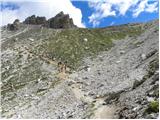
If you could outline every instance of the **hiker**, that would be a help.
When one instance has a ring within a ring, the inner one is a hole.
[[[67,65],[66,67],[67,61],[63,62],[65,63],[59,62],[58,65],[58,70],[61,74],[61,72],[65,73],[66,71]]]
[[[66,60],[63,64],[62,71],[64,73],[66,73],[67,63],[67,62]]]
[[[62,62],[58,62],[58,71],[61,72],[62,72],[63,65]]]

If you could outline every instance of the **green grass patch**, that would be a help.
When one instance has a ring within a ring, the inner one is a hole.
[[[124,38],[128,35],[130,36],[134,36],[139,34],[141,33],[141,29],[138,27],[130,28],[125,27],[124,29],[120,30],[116,30],[113,32],[107,29],[108,28],[100,29],[81,29],[83,28],[75,29],[71,29],[63,30],[60,32],[55,36],[50,36],[50,38],[49,42],[44,45],[43,45],[42,49],[46,48],[45,49],[45,52],[49,54],[58,61],[62,61],[62,62],[66,61],[68,62],[68,66],[72,69],[76,69],[81,65],[81,61],[84,57],[93,56],[97,55],[100,51],[106,51],[110,49],[114,45],[112,41],[113,39],[115,40],[119,40]],[[87,41],[84,40],[87,39]]]
[[[146,110],[147,113],[158,112],[159,110],[159,101],[151,101],[149,104],[148,108]]]

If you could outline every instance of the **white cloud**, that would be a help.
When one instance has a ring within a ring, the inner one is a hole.
[[[101,2],[94,2],[96,3],[89,2],[89,6],[95,8],[96,12],[92,14],[89,18],[89,22],[93,24],[94,27],[98,25],[99,25],[101,19],[108,16],[115,16],[116,15],[115,10],[114,12],[109,4],[105,3],[102,4]]]
[[[129,11],[133,13],[133,17],[138,17],[140,13],[144,12],[148,12],[150,13],[158,11],[158,0],[101,0],[97,0],[93,2],[93,1],[88,0],[89,2],[89,7],[93,9],[94,9],[94,11],[90,17],[89,15],[89,22],[93,24],[94,27],[99,25],[101,19],[105,18],[109,16],[119,16],[117,15],[125,16],[127,11]],[[150,2],[152,3],[149,3]]]
[[[151,13],[157,11],[158,11],[158,2],[154,2],[153,4],[149,4],[148,1],[149,0],[142,0],[142,2],[138,5],[137,10],[136,8],[133,12],[133,16],[136,17],[138,17],[139,14],[144,11],[147,12]]]
[[[5,9],[2,11],[0,11],[0,16],[2,16],[2,23],[1,21],[0,25],[5,25],[5,24],[13,22],[16,18],[20,19],[22,21],[27,17],[34,14],[40,16],[45,16],[47,19],[53,17],[58,13],[61,11],[62,11],[66,14],[69,14],[71,18],[73,18],[73,23],[79,27],[85,27],[83,23],[82,22],[82,15],[81,10],[72,5],[71,1],[69,0],[39,0],[32,2],[34,0],[0,0],[0,1],[7,2],[12,2],[19,6],[21,8],[13,10]]]

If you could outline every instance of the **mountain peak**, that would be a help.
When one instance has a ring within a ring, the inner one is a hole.
[[[41,17],[33,15],[29,17],[27,17],[23,23],[28,24],[39,25],[43,25],[47,27],[57,29],[62,28],[64,29],[75,28],[78,26],[74,25],[73,20],[74,19],[70,18],[69,14],[64,14],[64,13],[62,10],[61,12],[56,15],[56,16],[51,18],[47,20],[46,19],[45,17]]]

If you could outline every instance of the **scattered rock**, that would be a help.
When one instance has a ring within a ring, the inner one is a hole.
[[[117,64],[122,62],[120,60],[115,62],[117,63]]]
[[[143,83],[141,79],[147,72],[148,64],[157,54],[151,54],[149,59],[143,62],[139,59],[145,50],[145,54],[150,52],[151,49],[158,49],[158,41],[153,34],[153,40],[152,37],[152,33],[142,33],[142,35],[134,37],[133,39],[144,40],[148,34],[149,39],[145,40],[143,46],[134,48],[130,45],[132,38],[128,38],[120,41],[113,41],[114,46],[108,51],[104,51],[95,59],[91,57],[91,60],[87,58],[83,65],[86,65],[85,69],[79,69],[70,75],[67,80],[55,81],[57,80],[56,76],[57,72],[56,69],[57,65],[43,65],[44,61],[38,55],[45,57],[42,52],[43,50],[43,46],[49,43],[45,37],[44,44],[40,40],[39,45],[37,45],[38,41],[33,44],[30,42],[38,39],[39,38],[43,40],[45,32],[37,35],[38,32],[34,33],[29,30],[26,36],[25,33],[16,36],[21,40],[14,42],[12,46],[13,40],[7,40],[2,46],[2,51],[8,53],[7,49],[14,51],[14,46],[21,48],[16,51],[16,58],[2,56],[2,69],[3,71],[2,76],[3,88],[2,107],[6,111],[14,111],[14,117],[19,114],[20,114],[22,118],[71,118],[88,118],[92,115],[86,115],[88,111],[92,114],[94,110],[100,106],[104,107],[110,104],[118,105],[115,107],[122,107],[119,112],[120,118],[145,118],[142,114],[152,100],[156,100],[159,98],[158,93],[159,93],[158,82],[159,78],[157,73],[156,80],[150,79],[157,71],[158,64],[151,65],[150,76]],[[61,26],[57,19],[68,21],[68,17],[64,17],[62,12],[57,18],[52,21],[55,28],[68,28],[70,23],[71,22],[65,23]],[[152,111],[147,118],[155,118],[158,116],[157,107],[157,103],[152,103],[151,107]],[[35,54],[29,62],[19,67],[19,63],[24,62],[24,58],[28,50],[33,52],[29,54]],[[9,83],[14,83],[13,85],[17,87],[16,83],[25,83],[25,85],[20,88],[16,88],[13,93]],[[50,31],[52,35],[62,30],[52,30],[45,28],[48,37]],[[29,29],[33,30],[33,28],[39,31],[39,25],[28,25]],[[80,42],[89,41],[84,39],[85,34],[80,33],[82,37]],[[121,27],[116,26],[115,32],[122,30]],[[39,22],[31,20],[34,24],[40,24],[43,22]],[[10,118],[11,117],[2,112],[3,116]],[[137,79],[133,85],[135,89],[132,89],[132,84],[136,78]],[[64,36],[63,40],[70,37],[67,33],[68,37]],[[143,68],[133,73],[132,72],[139,68]],[[111,30],[105,31],[106,27],[102,32],[109,32]],[[29,35],[33,38],[24,38]],[[22,55],[24,57],[18,58],[18,55]],[[82,105],[84,100],[87,105]],[[54,54],[53,50],[50,54]],[[51,55],[48,59],[52,59]],[[6,67],[10,65],[10,69]],[[71,89],[73,85],[75,89]],[[12,94],[8,94],[11,90]],[[150,95],[150,98],[145,97]],[[17,104],[21,102],[20,106]],[[36,19],[38,17],[32,17]],[[44,49],[45,52],[48,49]],[[18,53],[21,49],[21,53]],[[9,62],[6,62],[7,58]],[[50,69],[51,66],[54,69]],[[9,34],[12,33],[7,31]],[[135,68],[138,64],[139,66]],[[155,70],[155,65],[157,66]],[[121,64],[114,64],[119,63]]]
[[[70,85],[74,84],[76,83],[72,81],[68,81],[68,86],[72,86]]]
[[[89,66],[86,66],[85,65],[84,70],[89,72],[91,69]]]
[[[82,39],[86,42],[89,40],[86,38]]]
[[[91,69],[89,66],[87,69],[88,73]]]
[[[83,77],[83,79],[88,79],[88,77]]]
[[[146,55],[144,54],[141,55],[142,60],[145,60],[146,59]]]
[[[148,58],[152,56],[157,53],[157,50],[156,49],[152,51],[146,55],[146,58]]]
[[[136,79],[133,84],[133,87],[132,88],[134,89],[140,85],[146,80],[144,79]]]
[[[149,119],[157,119],[160,118],[156,116],[159,116],[158,113],[152,113],[145,116],[147,117],[144,118]]]
[[[149,102],[154,101],[154,98],[152,97],[147,97],[147,101]]]
[[[67,119],[69,119],[73,118],[73,115],[69,115],[68,114]]]
[[[96,94],[92,91],[91,91],[87,94],[90,96],[94,96]]]
[[[122,50],[121,52],[120,50],[120,54],[124,54],[126,52]]]
[[[135,112],[131,110],[129,109],[131,108],[125,107],[124,107],[120,109],[119,114],[119,119],[132,119],[136,118],[137,115],[136,112]]]
[[[35,40],[32,38],[28,38],[29,40],[33,42]]]
[[[19,38],[15,38],[15,41],[19,40],[17,39]]]
[[[159,74],[159,70],[156,70],[155,73]]]
[[[101,57],[100,55],[99,60],[102,61],[104,60],[102,55]]]
[[[40,83],[42,82],[40,78],[37,80],[39,84]]]
[[[90,49],[88,48],[90,47],[85,47],[86,50]]]
[[[101,74],[100,70],[97,70],[97,74],[100,75],[101,75]]]
[[[133,107],[133,111],[137,111],[142,107],[138,106],[134,108]]]

